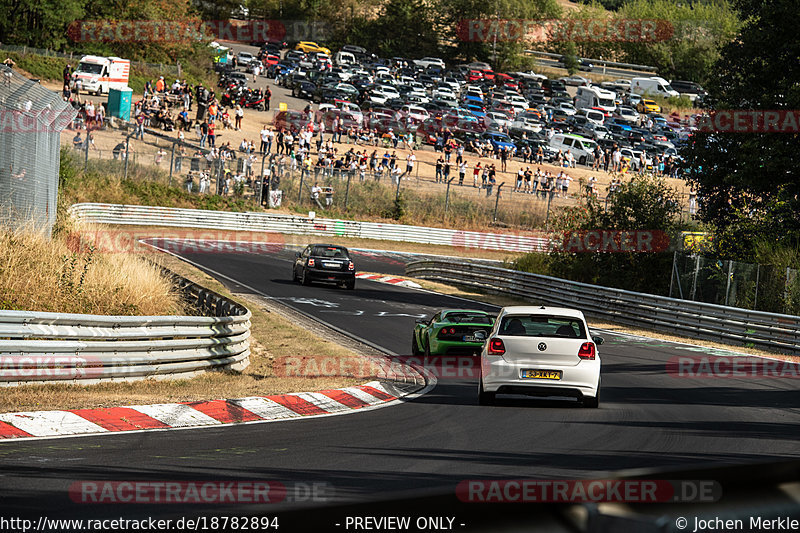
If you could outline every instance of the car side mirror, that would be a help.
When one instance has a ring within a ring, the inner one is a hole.
[[[295,255],[296,258],[300,258],[301,256],[301,252],[296,252]]]
[[[426,323],[425,319],[421,318],[417,318],[415,321],[416,324],[424,324]]]
[[[596,345],[602,345],[604,342],[604,338],[600,336],[594,336],[592,338]]]

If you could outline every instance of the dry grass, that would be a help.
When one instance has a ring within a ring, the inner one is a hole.
[[[175,272],[244,304],[252,311],[251,330],[251,364],[241,372],[209,372],[190,379],[172,380],[148,380],[80,386],[63,384],[33,385],[5,388],[0,403],[0,412],[107,407],[111,406],[171,402],[182,402],[267,395],[327,389],[355,385],[366,380],[340,376],[320,377],[288,377],[281,375],[280,367],[273,368],[275,361],[281,362],[284,357],[313,356],[337,359],[353,359],[346,368],[366,368],[363,357],[350,350],[296,325],[274,313],[267,312],[256,299],[243,295],[232,295],[221,283],[197,269],[170,256],[158,256],[158,261]]]
[[[22,310],[115,315],[165,315],[186,313],[179,294],[175,292],[170,281],[155,267],[140,256],[129,253],[103,253],[91,247],[80,246],[73,231],[60,233],[52,239],[30,230],[2,230],[0,234],[0,254],[2,261],[0,268],[0,308],[10,310]]]

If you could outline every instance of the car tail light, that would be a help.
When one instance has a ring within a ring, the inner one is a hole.
[[[307,266],[310,267],[314,267],[315,265],[315,261],[313,258],[309,258],[308,261]]]
[[[586,342],[581,345],[578,354],[579,358],[584,359],[591,360],[595,360],[596,353],[595,344],[591,342]]]
[[[351,260],[351,262],[349,262],[348,266],[348,270],[354,270],[354,264]]]
[[[490,355],[503,355],[505,352],[504,342],[500,339],[494,338],[490,340],[487,352]]]

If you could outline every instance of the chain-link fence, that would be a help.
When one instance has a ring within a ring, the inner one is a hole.
[[[669,296],[678,298],[769,312],[796,314],[800,313],[800,280],[795,269],[770,265],[763,265],[708,258],[700,255],[675,252],[674,257]]]
[[[59,95],[20,75],[7,66],[0,66],[0,223],[12,227],[31,227],[49,235],[55,222],[58,187],[60,152],[60,132],[71,123],[75,114],[74,109],[63,101]]]
[[[46,57],[55,57],[66,58],[76,62],[81,59],[84,55],[94,55],[89,53],[79,52],[60,52],[47,49],[43,49],[26,46],[4,44],[0,46],[0,51],[17,53],[23,55],[31,54]],[[157,69],[165,75],[177,76],[181,77],[181,68],[179,63],[174,64],[154,63],[150,63],[138,61],[131,61],[131,67],[142,66],[154,69]]]

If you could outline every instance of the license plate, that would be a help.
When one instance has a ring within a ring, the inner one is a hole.
[[[478,339],[477,337],[473,336],[465,336],[462,338],[463,342],[483,342],[483,339]]]
[[[560,380],[562,376],[562,371],[546,370],[536,370],[531,369],[527,370],[522,370],[522,379],[543,379]]]
[[[337,269],[341,267],[341,265],[340,263],[332,262],[322,262],[323,267],[328,268],[335,268]]]

